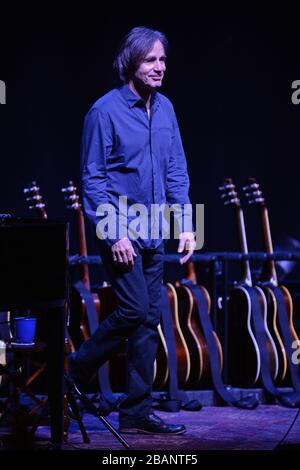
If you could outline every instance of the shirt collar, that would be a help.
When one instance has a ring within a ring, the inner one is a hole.
[[[142,99],[135,94],[129,87],[126,83],[120,89],[121,94],[128,103],[129,107],[132,108],[135,106],[143,104],[143,103]],[[156,109],[159,103],[159,100],[157,92],[153,92],[152,97],[152,104],[154,104]]]

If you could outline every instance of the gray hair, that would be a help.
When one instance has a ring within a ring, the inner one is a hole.
[[[147,27],[134,27],[123,39],[120,45],[113,65],[122,81],[126,83],[130,80],[142,61],[151,49],[156,41],[159,40],[162,44],[166,54],[168,47],[168,41],[164,33]]]

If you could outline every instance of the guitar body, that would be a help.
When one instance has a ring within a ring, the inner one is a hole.
[[[177,367],[178,381],[179,387],[184,387],[188,381],[191,367],[191,364],[189,352],[185,339],[180,326],[177,295],[175,287],[172,284],[168,283],[165,285],[167,286],[168,296],[172,314],[172,322],[174,331],[176,348],[177,362]]]
[[[266,346],[268,351],[270,366],[270,372],[273,379],[275,382],[278,375],[279,366],[279,362],[275,343],[271,334],[268,327],[267,316],[268,312],[267,307],[267,303],[265,295],[263,291],[260,286],[254,286],[254,287],[258,294],[261,308],[262,317],[264,322],[264,326],[266,337]]]
[[[222,372],[223,368],[223,353],[221,344],[219,339],[215,331],[213,333],[214,335],[219,357],[219,364],[220,372]],[[196,286],[203,292],[206,299],[207,306],[207,310],[210,314],[211,308],[211,301],[210,296],[207,290],[204,286],[200,285]],[[193,309],[193,324],[197,323],[199,324],[198,314]],[[210,375],[210,362],[209,364],[209,377]],[[197,308],[199,308],[198,305]],[[204,377],[206,377],[205,374]]]
[[[228,377],[230,385],[247,387],[255,385],[258,381],[260,372],[260,355],[258,346],[252,329],[251,310],[251,300],[246,287],[239,286],[232,289],[229,300],[228,309],[228,357],[229,371]]]
[[[159,390],[163,388],[166,384],[169,376],[168,359],[168,353],[167,346],[162,330],[160,323],[158,326],[158,333],[159,337],[158,342],[157,352],[154,370],[154,374],[153,387],[155,390]]]
[[[290,293],[288,289],[284,286],[280,285],[278,286],[283,293],[285,301],[288,318],[291,340],[292,342],[296,341],[294,340],[299,341],[299,338],[295,330],[293,320],[293,301]],[[291,384],[289,371],[287,371],[284,384],[290,386]],[[298,367],[299,373],[300,376],[300,370]]]
[[[293,322],[293,303],[291,295],[289,291],[285,286],[281,285],[277,286],[280,288],[283,293],[285,300],[288,316],[289,326],[292,339],[292,341],[297,340],[299,341],[299,338],[295,330]]]
[[[200,384],[202,377],[206,374],[209,364],[208,349],[203,335],[198,325],[195,320],[194,309],[196,308],[192,294],[188,287],[181,285],[176,288],[178,303],[178,314],[180,327],[188,349],[190,360],[190,371],[188,380],[186,384],[188,387],[197,388]]]
[[[178,291],[178,306],[181,329],[186,340],[191,360],[191,366],[189,379],[187,385],[198,388],[201,385],[207,385],[210,381],[210,361],[208,347],[199,320],[198,306],[197,301],[193,294],[192,290],[188,286],[182,285]],[[215,332],[214,335],[219,356],[219,364],[217,364],[222,372],[223,362],[223,356],[221,344]],[[205,297],[207,305],[207,310],[209,313],[211,304],[210,297],[206,289],[202,286],[197,286]]]
[[[264,292],[267,304],[267,324],[271,335],[274,341],[277,353],[278,359],[278,371],[276,383],[281,384],[284,380],[286,376],[287,372],[287,359],[286,352],[284,346],[283,341],[280,334],[280,328],[278,323],[277,310],[277,306],[276,299],[272,290],[266,286],[260,286],[263,291]]]
[[[71,314],[69,320],[69,328],[68,328],[71,340],[77,351],[83,342],[90,338],[90,332],[87,314],[86,307],[84,299],[74,287],[71,292],[70,299],[70,310]],[[100,302],[99,298],[96,294],[92,294],[95,307],[98,315],[100,311]]]

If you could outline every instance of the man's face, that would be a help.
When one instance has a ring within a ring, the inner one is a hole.
[[[135,78],[146,87],[157,88],[162,85],[162,81],[166,67],[166,57],[163,45],[158,39],[154,44],[152,48],[140,64],[138,68],[135,73]]]

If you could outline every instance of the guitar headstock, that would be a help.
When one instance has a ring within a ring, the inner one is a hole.
[[[223,201],[224,205],[231,205],[236,207],[240,207],[240,201],[236,188],[235,184],[233,182],[232,178],[224,178],[220,187],[218,188],[221,194],[221,198]]]
[[[40,217],[46,219],[47,217],[45,206],[42,195],[40,193],[40,189],[37,185],[36,181],[32,181],[29,187],[23,189],[24,194],[26,195],[26,200],[29,204],[28,206],[29,210],[36,210]]]
[[[243,188],[244,193],[246,198],[249,205],[259,205],[264,206],[265,204],[265,198],[264,200],[263,194],[258,183],[257,182],[255,178],[247,178],[247,183]]]
[[[65,187],[60,190],[65,194],[64,200],[65,199],[67,206],[68,209],[77,211],[81,211],[81,205],[79,196],[77,192],[77,188],[72,180],[68,181],[68,186]]]

